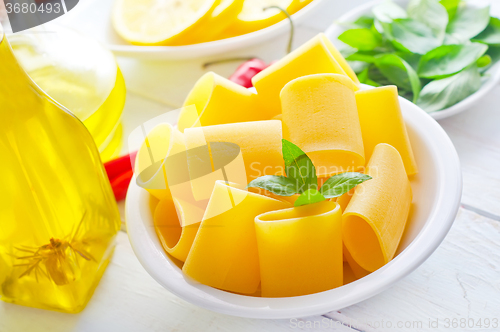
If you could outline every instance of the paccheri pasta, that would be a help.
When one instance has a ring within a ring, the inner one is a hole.
[[[207,126],[221,124],[251,121],[266,120],[271,118],[272,116],[265,107],[261,107],[260,102],[256,95],[247,89],[220,76],[214,73],[210,72],[201,77],[189,94],[185,101],[184,106],[196,105],[197,113],[193,113],[188,108],[184,108],[180,115],[178,123],[178,129],[182,132],[187,128],[201,126]]]
[[[215,186],[212,196],[190,252],[183,267],[183,271],[192,278],[204,284],[220,289],[245,294],[252,294],[256,292],[260,282],[260,269],[255,231],[254,220],[257,216],[265,212],[282,209],[289,207],[289,203],[273,199],[266,196],[251,193],[235,186],[218,181]]]
[[[376,145],[380,143],[386,143],[391,145],[397,149],[401,156],[408,175],[412,175],[418,172],[415,159],[401,112],[398,97],[397,86],[386,86],[362,91],[357,91],[355,95],[365,150],[365,157],[368,161]]]
[[[341,225],[341,210],[338,204],[334,202],[325,201],[314,205],[309,205],[269,212],[259,215],[255,218],[255,223],[261,272],[262,297],[282,297],[306,295],[331,289],[343,285],[343,269]]]
[[[359,91],[359,82],[345,60],[324,35],[320,34],[253,78],[257,93],[252,92],[210,72],[199,80],[187,98],[176,128],[164,123],[150,131],[139,153],[136,164],[137,182],[159,200],[154,210],[154,224],[159,240],[166,252],[174,258],[186,276],[196,281],[218,289],[248,296],[281,297],[299,296],[330,290],[364,277],[386,264],[394,257],[404,231],[412,201],[411,183],[408,177],[417,173],[417,166],[399,104],[397,89],[393,86]]]
[[[302,148],[312,160],[315,166],[319,177],[331,175],[343,172],[356,170],[365,165],[363,141],[354,92],[356,86],[346,75],[332,74],[317,74],[298,78],[290,82],[281,90],[282,114],[284,138],[294,142]]]
[[[404,230],[412,199],[411,186],[407,176],[401,156],[395,148],[385,143],[381,143],[375,147],[374,151],[366,168],[366,173],[372,176],[372,180],[359,186],[352,197],[343,214],[343,236],[344,242],[353,259],[364,269],[368,271],[374,271],[387,263],[393,258]]]
[[[257,91],[258,98],[272,116],[278,115],[281,111],[280,91],[287,83],[297,78],[313,74],[332,73],[344,75],[353,82],[358,90],[359,81],[356,75],[339,52],[328,39],[324,34],[320,34],[269,67],[265,69],[253,77],[252,82]]]

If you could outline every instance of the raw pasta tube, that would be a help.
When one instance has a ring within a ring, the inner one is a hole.
[[[190,173],[194,168],[201,170],[203,166],[207,174],[196,181],[192,181],[194,196],[199,199],[209,198],[216,180],[223,180],[244,185],[261,176],[268,175],[283,175],[284,167],[282,152],[282,128],[281,121],[275,120],[264,121],[246,122],[185,129],[184,133],[188,150]],[[208,146],[203,157],[200,152],[195,156],[191,156],[191,152],[198,146]],[[203,161],[211,158],[212,164]]]
[[[403,233],[410,209],[412,198],[411,187],[399,152],[392,146],[383,143],[377,145],[367,166],[365,173],[373,178],[357,186],[355,192],[344,213],[342,231],[344,243],[355,262],[364,269],[370,272],[374,271],[386,264],[393,258]]]
[[[308,75],[324,73],[331,73],[344,75],[349,78],[353,84],[353,89],[358,90],[359,81],[356,75],[339,52],[322,32],[315,37],[284,57],[280,60],[256,75],[252,78],[252,82],[258,93],[258,97],[261,101],[262,106],[267,108],[271,118],[281,112],[280,95],[281,89],[289,82],[297,78]]]
[[[283,132],[284,138],[299,146],[308,155],[315,165],[318,177],[324,177],[348,171],[354,171],[365,165],[363,142],[354,93],[354,85],[350,79],[344,75],[334,74],[317,74],[298,78],[288,83],[281,92],[283,115]]]
[[[183,272],[190,277],[203,284],[224,290],[245,294],[252,294],[257,291],[260,281],[259,264],[254,222],[256,216],[265,212],[286,208],[292,206],[288,203],[243,190],[240,186],[233,184],[229,185],[221,181],[217,181],[204,216],[190,252],[183,267]]]
[[[335,202],[325,201],[324,202],[260,214],[255,219],[255,225],[259,254],[262,297],[285,297],[306,295],[332,289],[343,285],[343,269],[341,223],[341,209]]]
[[[344,244],[343,246],[344,260],[349,266],[356,280],[364,277],[370,273],[357,264],[355,260],[354,260],[349,252],[345,246]]]
[[[257,96],[247,89],[212,72],[209,72],[200,78],[188,95],[184,103],[185,111],[181,112],[178,122],[178,128],[182,133],[186,128],[202,126],[208,126],[220,124],[253,121],[270,119],[272,115],[267,113],[266,109],[258,105]],[[197,113],[190,112],[185,106],[195,105]]]
[[[184,213],[184,217],[180,219],[183,226],[199,223],[204,214],[204,210],[208,202],[208,197],[204,198],[197,198],[193,196],[190,175],[188,171],[187,154],[185,142],[183,134],[166,122],[154,127],[147,135],[144,142],[137,155],[135,168],[137,184],[148,191],[154,196],[160,200],[170,199],[175,201],[177,205],[183,207],[178,211],[189,211],[189,213]]]
[[[399,100],[397,86],[385,86],[372,89],[355,92],[365,152],[365,157],[368,161],[376,145],[380,143],[386,143],[391,145],[398,150],[402,158],[406,171],[409,176],[418,173],[417,165],[414,156],[404,120],[401,111]]]
[[[136,173],[138,185],[147,190],[154,196],[160,200],[171,197],[171,189],[168,182],[175,178],[181,178],[186,181],[186,185],[179,192],[189,187],[189,176],[187,172],[185,153],[186,148],[183,135],[178,130],[167,123],[161,123],[156,126],[148,133],[142,145],[137,154],[134,172]]]
[[[166,198],[159,202],[155,210],[154,217],[154,222],[155,230],[165,251],[174,257],[183,262],[185,261],[193,242],[199,227],[201,220],[201,216],[198,222],[187,225],[183,227],[182,225],[186,223],[183,219],[199,218],[200,213],[181,200]],[[192,216],[193,213],[197,216]]]

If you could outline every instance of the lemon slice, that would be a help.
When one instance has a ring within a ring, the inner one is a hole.
[[[185,45],[196,43],[199,38],[198,34],[210,19],[213,12],[221,2],[221,0],[116,0],[113,10],[112,17],[113,26],[117,33],[124,39],[133,44],[140,45]]]
[[[244,0],[222,0],[220,4],[213,12],[207,25],[204,30],[204,35],[200,37],[200,42],[206,42],[215,40],[220,39],[220,33],[237,20],[238,14],[242,11]]]
[[[287,10],[288,14],[292,14],[312,0],[245,0],[242,9],[235,22],[231,25],[222,33],[221,38],[228,38],[248,33],[262,29],[274,24],[286,18],[286,15],[276,8],[264,9],[271,6],[277,6]]]

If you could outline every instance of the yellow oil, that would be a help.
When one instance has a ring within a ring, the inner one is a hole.
[[[82,310],[92,295],[111,257],[114,247],[114,239],[120,226],[120,218],[110,185],[101,162],[98,150],[91,135],[82,123],[72,114],[48,96],[34,84],[17,62],[10,46],[0,31],[0,182],[1,186],[0,195],[0,296],[2,300],[28,306],[75,313]]]
[[[55,25],[48,27],[43,26],[35,28],[37,33],[14,35],[10,37],[9,41],[18,61],[35,83],[52,98],[69,110],[83,122],[93,137],[100,151],[103,162],[118,156],[121,146],[107,147],[111,142],[115,143],[114,133],[119,133],[120,121],[125,102],[126,92],[124,79],[111,52],[94,40],[71,29]]]

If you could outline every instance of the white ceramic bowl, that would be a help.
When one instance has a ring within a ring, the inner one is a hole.
[[[187,301],[213,311],[241,317],[278,319],[301,317],[322,314],[349,306],[369,298],[381,292],[414,270],[426,260],[442,242],[452,225],[458,210],[461,197],[462,183],[459,159],[452,143],[447,135],[437,122],[421,109],[405,99],[399,98],[420,173],[411,180],[414,197],[413,205],[407,227],[395,258],[385,266],[365,277],[350,284],[331,290],[311,295],[286,298],[263,298],[251,297],[230,293],[197,283],[184,275],[181,270],[165,253],[154,230],[151,206],[157,201],[145,190],[137,186],[134,178],[131,182],[126,201],[126,218],[129,237],[133,248],[140,262],[151,276],[166,289]]]
[[[223,53],[259,44],[272,38],[288,32],[291,28],[287,19],[264,29],[244,35],[217,41],[185,46],[137,46],[127,43],[116,34],[111,23],[111,13],[114,0],[83,0],[72,10],[63,16],[57,19],[58,23],[66,25],[93,36],[105,44],[117,55],[134,57],[144,59],[175,59],[182,60],[190,58],[200,58]],[[299,24],[320,8],[320,4],[325,0],[314,0],[292,16],[294,23]]]
[[[474,105],[493,89],[500,81],[500,61],[490,68],[487,72],[490,78],[486,80],[478,91],[460,102],[446,109],[430,113],[433,118],[437,120],[443,119],[460,113],[470,108]],[[325,34],[337,47],[343,43],[338,40],[338,36],[343,33],[346,29],[341,23],[346,23],[353,22],[358,18],[363,15],[371,14],[373,7],[385,1],[386,0],[375,0],[361,6],[359,6],[342,16],[326,30]],[[468,0],[475,6],[482,7],[490,5],[491,7],[491,16],[500,17],[500,2],[496,0]],[[407,6],[410,0],[391,0],[406,9]]]

